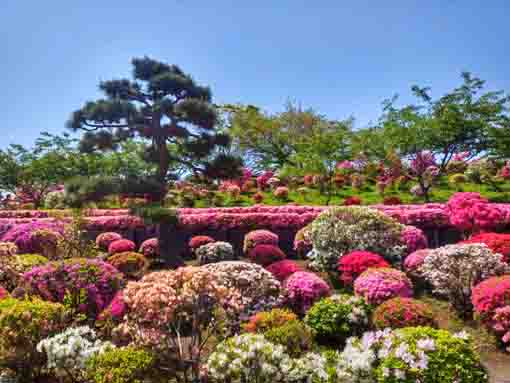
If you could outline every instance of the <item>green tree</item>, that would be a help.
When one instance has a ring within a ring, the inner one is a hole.
[[[503,154],[510,152],[506,148],[510,142],[510,118],[509,114],[510,98],[501,91],[484,92],[485,81],[473,76],[465,71],[462,75],[463,82],[460,86],[447,93],[438,99],[433,99],[430,94],[430,88],[416,86],[412,87],[413,94],[418,98],[419,103],[405,106],[400,108],[395,105],[396,97],[384,103],[384,114],[380,123],[380,127],[386,140],[404,156],[412,156],[422,151],[427,150],[431,151],[437,159],[442,173],[456,152],[468,152],[471,158],[492,152]]]

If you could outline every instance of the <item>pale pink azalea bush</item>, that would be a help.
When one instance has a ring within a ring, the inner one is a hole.
[[[471,301],[471,290],[479,283],[490,277],[501,275],[510,272],[510,268],[502,259],[502,254],[493,253],[485,244],[459,244],[455,245],[448,245],[435,249],[430,249],[420,269],[421,274],[432,287],[435,293],[447,298],[452,306],[462,315],[466,317],[470,317],[473,307]]]
[[[369,269],[360,275],[354,282],[354,291],[356,295],[363,297],[368,304],[378,305],[387,300],[397,297],[401,297],[408,298],[413,296],[413,287],[412,283],[404,273],[398,270],[390,268],[376,268],[374,269]]]
[[[304,271],[297,271],[289,276],[285,281],[284,286],[286,293],[286,297],[289,305],[297,314],[305,314],[315,302],[324,297],[331,295],[331,289],[327,282],[325,281],[316,274]]]

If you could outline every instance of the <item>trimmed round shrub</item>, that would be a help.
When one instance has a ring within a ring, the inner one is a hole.
[[[17,248],[16,244],[9,242],[0,242],[0,257],[10,257],[18,253],[18,248]]]
[[[243,306],[248,307],[252,306],[271,297],[275,298],[279,296],[281,287],[280,282],[274,278],[272,274],[259,265],[251,263],[238,261],[228,261],[204,265],[200,267],[206,270],[217,276],[220,284],[226,288],[230,289],[234,289],[239,292],[240,298],[243,303]]]
[[[96,259],[71,259],[64,262],[50,263],[43,266],[36,267],[23,275],[30,293],[49,301],[63,303],[70,308],[86,315],[90,318],[94,318],[107,307],[115,295],[124,285],[123,275],[109,263]]]
[[[226,242],[219,241],[217,242],[209,243],[202,246],[198,248],[195,252],[200,265],[210,264],[225,261],[231,261],[235,259],[234,251],[232,245]]]
[[[53,230],[44,229],[40,229],[32,233],[32,240],[36,243],[38,247],[36,252],[46,257],[51,260],[55,260],[60,258],[60,255],[58,253],[58,246],[64,239],[63,235]],[[63,254],[64,256],[67,254]]]
[[[134,280],[138,280],[145,274],[149,267],[149,263],[143,254],[138,253],[134,252],[126,252],[122,253],[118,253],[111,256],[106,261],[111,264],[115,268],[119,271],[124,274],[127,279]]]
[[[64,305],[44,301],[36,298],[29,300],[20,300],[11,298],[0,299],[0,353],[4,366],[16,371],[18,376],[27,379],[23,381],[34,381],[33,378],[39,373],[45,362],[45,357],[35,349],[40,341],[61,331],[67,324]]]
[[[275,328],[279,327],[285,324],[290,321],[296,320],[299,318],[294,313],[286,309],[277,309],[265,312],[260,312],[254,315],[250,318],[248,322],[242,325],[243,330],[248,332],[259,333],[264,333],[269,330]]]
[[[267,331],[263,334],[265,339],[274,344],[284,346],[287,353],[292,357],[298,357],[311,350],[313,342],[313,338],[309,329],[300,320],[292,320],[279,327],[275,327]]]
[[[502,255],[494,253],[485,245],[481,244],[459,244],[444,246],[430,251],[426,257],[420,271],[427,282],[433,287],[433,291],[438,294],[447,298],[453,308],[457,310],[461,316],[468,317],[472,314],[471,291],[474,286],[484,280],[490,277],[505,274],[510,270],[508,265],[502,261]]]
[[[159,257],[160,253],[159,248],[159,243],[158,238],[151,238],[146,240],[140,245],[139,252],[141,253],[146,257],[150,259]]]
[[[401,234],[405,227],[392,218],[376,210],[364,207],[351,207],[338,207],[329,209],[321,213],[312,223],[311,236],[314,250],[310,265],[315,269],[323,271],[334,271],[339,258],[353,251],[359,250],[370,251],[380,255],[389,260],[399,260],[406,253],[406,247],[401,240]]]
[[[300,265],[293,261],[289,260],[282,260],[277,262],[276,262],[266,266],[266,270],[270,272],[278,281],[282,282],[294,273],[300,271],[305,271]]]
[[[109,245],[115,241],[120,240],[123,238],[120,234],[113,232],[106,232],[98,235],[95,240],[96,244],[100,249],[104,251],[108,251]]]
[[[430,249],[422,249],[414,252],[408,255],[403,262],[404,270],[409,273],[413,275],[419,276],[421,271],[419,271],[425,260],[425,259],[430,252]]]
[[[310,327],[315,338],[319,343],[328,345],[343,344],[349,336],[361,335],[364,331],[368,329],[369,324],[370,308],[362,298],[348,295],[336,295],[320,300],[313,305],[307,313],[304,320],[308,327]]]
[[[328,283],[314,273],[300,271],[293,274],[286,280],[284,285],[287,295],[288,305],[298,314],[304,315],[315,302],[331,294],[331,289]]]
[[[508,263],[510,260],[510,234],[494,233],[482,233],[472,236],[468,239],[460,243],[482,243],[484,244],[495,253],[503,254],[503,261]]]
[[[344,285],[348,286],[352,285],[355,279],[366,270],[370,268],[380,268],[382,267],[387,268],[391,266],[386,260],[377,254],[366,251],[354,251],[345,255],[339,259],[338,264],[339,279]]]
[[[276,234],[268,230],[255,230],[246,234],[244,238],[243,248],[244,254],[249,254],[250,250],[256,246],[262,244],[278,246],[279,238]]]
[[[0,300],[1,300],[8,297],[9,295],[9,293],[4,287],[0,286]]]
[[[374,326],[379,329],[390,328],[397,328],[423,326],[436,327],[433,311],[429,305],[416,299],[397,297],[386,301],[377,307],[372,316]]]
[[[293,244],[294,249],[299,255],[303,255],[309,252],[312,248],[312,244],[310,236],[311,227],[312,226],[308,225],[298,230],[295,236]]]
[[[52,191],[46,194],[46,195],[43,202],[44,208],[49,209],[62,209],[66,207],[65,204],[65,192],[60,190],[55,190],[57,191]]]
[[[204,245],[215,242],[216,241],[212,238],[208,236],[198,235],[200,236],[195,236],[190,239],[189,244],[190,251],[193,253],[199,248]]]
[[[412,297],[413,293],[413,287],[412,283],[404,273],[398,270],[390,268],[378,268],[374,269],[369,269],[360,275],[354,282],[354,290],[356,295],[364,297],[367,303],[377,305],[389,299],[396,297]]]
[[[248,256],[252,262],[258,264],[262,266],[267,266],[275,262],[281,261],[285,259],[286,255],[278,246],[272,245],[263,244],[259,244],[254,247],[249,251]]]
[[[475,311],[481,318],[485,322],[490,322],[496,309],[509,305],[510,305],[510,275],[504,275],[502,276],[492,277],[485,280],[475,286],[472,290],[472,303]]]
[[[4,242],[11,242],[16,244],[19,253],[41,253],[43,249],[42,249],[39,235],[36,233],[40,230],[47,230],[62,235],[64,231],[64,225],[56,222],[48,222],[34,221],[29,223],[23,224],[15,225],[4,234],[0,240]]]
[[[489,379],[487,372],[474,348],[470,339],[466,337],[464,333],[452,334],[444,330],[439,330],[427,327],[410,327],[395,330],[387,329],[381,331],[365,333],[362,338],[350,338],[344,350],[341,354],[338,366],[342,376],[347,381],[359,381],[389,383],[401,382],[440,383],[487,383]]]
[[[282,186],[278,186],[273,192],[273,194],[276,198],[281,199],[287,199],[289,194],[289,191],[288,187]]]
[[[146,382],[147,377],[153,374],[155,363],[155,359],[153,355],[143,350],[132,347],[127,347],[123,348],[114,348],[95,355],[87,361],[86,372],[89,380],[95,383],[142,383]]]
[[[23,284],[23,273],[29,271],[34,267],[43,265],[48,263],[50,261],[45,257],[38,254],[19,254],[8,258],[0,259],[0,283],[10,291]]]
[[[119,240],[113,241],[108,247],[108,253],[111,255],[119,253],[130,252],[134,252],[136,248],[136,246],[134,242],[130,240],[125,239],[121,239]]]
[[[426,249],[428,246],[428,242],[427,238],[421,229],[413,226],[405,226],[402,232],[401,237],[401,241],[405,244],[406,248],[406,254],[409,254],[418,250],[422,249]]]

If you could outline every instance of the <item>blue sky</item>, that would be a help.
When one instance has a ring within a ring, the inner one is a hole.
[[[507,29],[510,18],[510,0],[473,1],[469,0],[389,1],[343,0],[322,1],[260,0],[255,2],[183,0],[147,1],[85,0],[0,0],[0,82],[5,90],[0,93],[0,110],[2,117],[0,148],[14,142],[31,145],[41,131],[62,132],[69,113],[86,101],[98,97],[97,84],[102,79],[118,78],[129,75],[131,57],[147,55],[179,65],[199,82],[210,85],[217,103],[252,103],[272,112],[279,111],[287,100],[293,100],[333,118],[356,117],[359,128],[378,117],[382,100],[398,93],[404,101],[409,101],[409,87],[414,84],[432,86],[436,96],[457,85],[461,71],[470,71],[487,80],[489,88],[510,91],[510,34]]]

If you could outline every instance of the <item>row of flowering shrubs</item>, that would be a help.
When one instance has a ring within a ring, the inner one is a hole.
[[[182,267],[176,270],[160,270],[158,240],[152,237],[139,247],[115,232],[105,232],[96,238],[97,256],[87,259],[39,259],[22,267],[21,251],[14,241],[0,246],[0,300],[0,373],[14,371],[26,381],[37,381],[44,375],[66,382],[117,383],[175,381],[180,382],[287,382],[291,383],[370,382],[389,383],[418,381],[424,383],[447,382],[486,383],[488,376],[466,333],[453,334],[437,329],[432,306],[413,298],[418,289],[428,284],[434,293],[446,299],[466,318],[474,312],[505,341],[510,336],[508,300],[510,296],[509,267],[500,251],[506,250],[505,238],[479,234],[460,244],[430,250],[421,230],[401,223],[377,210],[355,205],[326,210],[299,234],[296,243],[307,248],[309,263],[317,272],[312,272],[302,263],[289,260],[281,249],[278,234],[265,230],[255,230],[244,236],[243,251],[248,262],[236,260],[231,244],[204,235],[191,238],[189,245],[195,266]],[[342,283],[344,294],[337,294],[332,286]]]

